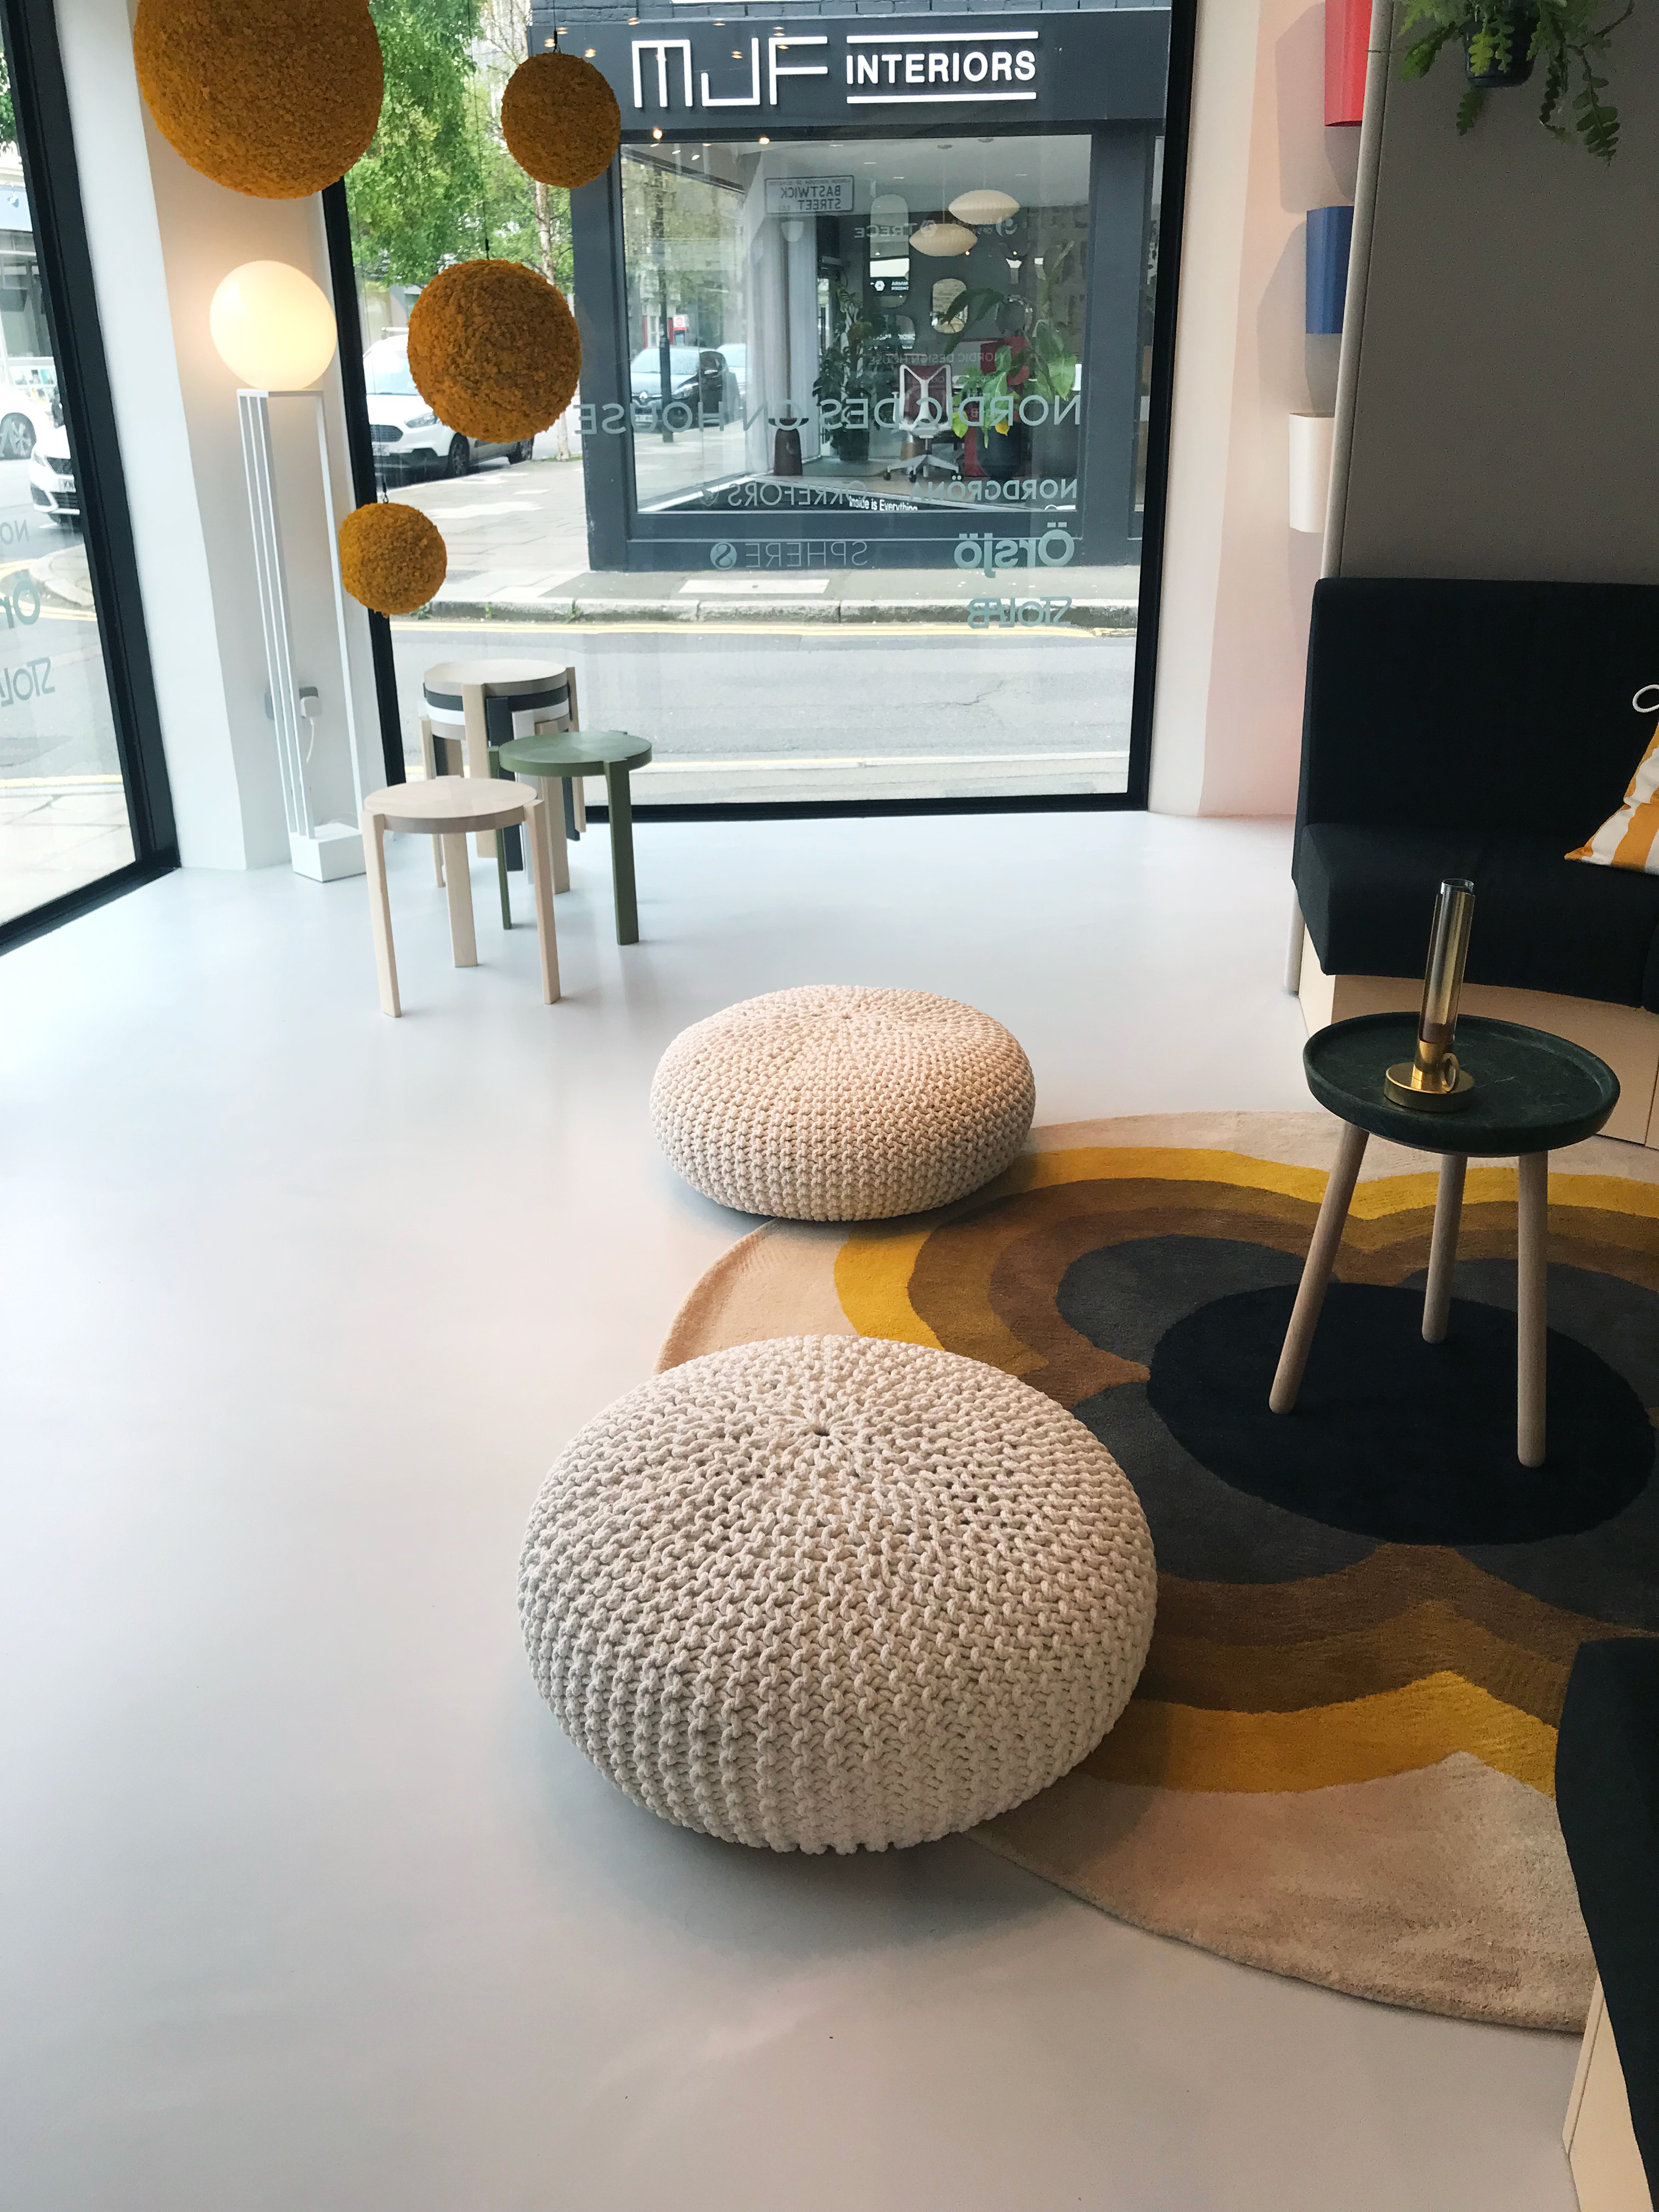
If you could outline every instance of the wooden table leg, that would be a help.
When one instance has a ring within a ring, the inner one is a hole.
[[[442,840],[446,872],[450,925],[454,966],[460,967],[477,965],[476,939],[466,841],[465,832],[445,835]]]
[[[544,819],[547,809],[544,802],[532,795],[527,799],[524,826],[524,840],[533,878],[538,942],[544,1004],[555,1004],[561,996],[553,900],[554,896]]]
[[[1547,1422],[1546,1385],[1547,1310],[1547,1270],[1548,1153],[1538,1152],[1520,1157],[1517,1261],[1517,1458],[1527,1468],[1540,1466],[1546,1458]]]
[[[1449,1153],[1442,1158],[1422,1326],[1423,1341],[1435,1345],[1443,1341],[1447,1332],[1453,1270],[1455,1261],[1468,1156]]]
[[[361,823],[368,882],[371,921],[381,1006],[385,1015],[398,1018],[401,1013],[392,930],[385,852],[385,819],[365,810]]]
[[[1327,1186],[1270,1395],[1271,1410],[1285,1414],[1294,1409],[1368,1139],[1365,1130],[1345,1123],[1338,1157]]]
[[[626,763],[611,763],[605,768],[617,936],[620,945],[637,944],[639,936],[629,770]]]

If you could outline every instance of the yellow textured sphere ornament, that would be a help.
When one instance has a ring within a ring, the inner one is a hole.
[[[427,604],[443,585],[447,568],[447,549],[440,531],[424,513],[404,502],[386,502],[361,506],[346,517],[338,532],[342,580],[346,592],[370,610],[388,616],[409,614]]]
[[[587,61],[567,53],[544,51],[520,64],[504,89],[500,110],[502,135],[514,158],[532,178],[546,185],[569,188],[588,184],[604,173],[620,146],[622,119],[617,101],[605,78]]]
[[[158,128],[185,161],[218,183],[250,196],[279,199],[307,196],[339,179],[366,150],[375,133],[384,92],[383,64],[377,34],[362,0],[140,0],[132,36],[139,85]]]
[[[476,440],[505,443],[520,442],[550,426],[569,404],[579,379],[582,353],[575,320],[561,292],[523,263],[475,259],[445,269],[421,292],[410,313],[406,359],[416,386],[443,423]]]

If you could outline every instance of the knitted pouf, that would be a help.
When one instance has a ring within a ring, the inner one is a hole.
[[[779,992],[739,1003],[683,1031],[665,1052],[653,1079],[650,1108],[659,1143],[678,1172],[704,1194],[738,1210],[793,1219],[838,1221],[887,1218],[933,1208],[967,1194],[997,1176],[1018,1154],[1032,1123],[1036,1088],[1028,1060],[1015,1038],[995,1020],[961,1003],[919,992],[850,987],[813,987]]]
[[[1078,1764],[1119,1717],[1142,1668],[1152,1627],[1156,1573],[1146,1520],[1119,1466],[1077,1419],[1030,1387],[974,1359],[886,1340],[811,1336],[738,1346],[673,1368],[612,1406],[575,1437],[545,1480],[532,1516],[520,1572],[521,1623],[537,1682],[569,1736],[613,1782],[659,1816],[731,1842],[816,1851],[915,1844],[969,1826],[1022,1802]]]

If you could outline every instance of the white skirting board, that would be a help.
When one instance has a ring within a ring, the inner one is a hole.
[[[1563,2132],[1580,2212],[1655,2212],[1632,2121],[1622,2069],[1599,1978],[1595,1984]]]

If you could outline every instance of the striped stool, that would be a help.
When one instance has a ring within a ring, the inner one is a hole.
[[[483,778],[491,775],[490,750],[539,731],[564,731],[577,726],[574,670],[530,659],[493,658],[440,663],[426,671],[422,681],[422,746],[424,771],[428,778],[453,772]],[[521,863],[520,852],[504,846],[501,833],[483,833],[476,840],[478,854],[497,858],[503,927],[511,927],[506,867]],[[580,792],[564,786],[565,827],[569,835],[579,836],[586,822]],[[552,838],[556,890],[570,888],[563,837]],[[435,881],[444,882],[442,847],[434,841]],[[503,833],[516,843],[518,830]]]

